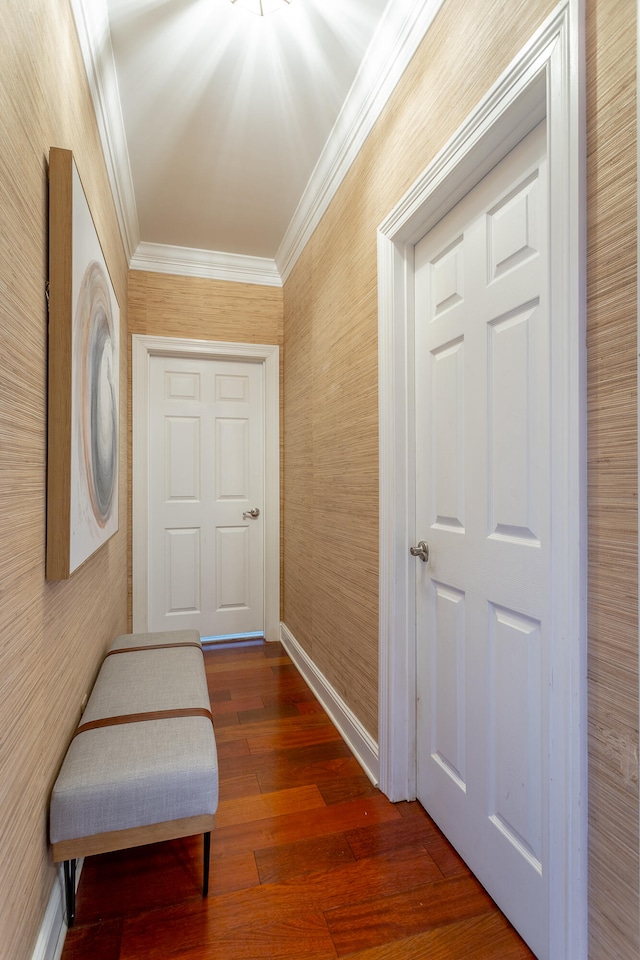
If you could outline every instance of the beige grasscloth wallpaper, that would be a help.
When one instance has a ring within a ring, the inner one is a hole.
[[[0,721],[0,959],[30,960],[55,877],[46,841],[47,795],[106,642],[127,624],[128,505],[130,480],[126,468],[128,350],[122,350],[120,532],[69,583],[47,584],[44,578],[46,445],[46,395],[47,153],[52,144],[75,152],[120,303],[124,348],[125,332],[280,344],[283,348],[283,621],[370,732],[377,736],[378,473],[376,227],[548,13],[553,0],[447,0],[283,290],[130,272],[127,318],[127,271],[68,0],[0,0]],[[590,960],[625,960],[639,955],[638,711],[636,107],[636,0],[586,0],[588,418],[589,444],[589,782]]]
[[[638,802],[638,540],[637,245],[636,4],[630,0],[588,0],[586,27],[587,77],[587,310],[588,404],[588,567],[589,817],[590,957],[610,959],[640,955],[638,877],[639,825]]]
[[[57,771],[79,716],[82,696],[92,686],[100,656],[113,636],[127,628],[127,542],[126,349],[121,352],[120,485],[119,532],[67,582],[45,582],[47,374],[47,317],[45,291],[48,269],[48,156],[51,145],[73,150],[121,309],[121,344],[126,344],[127,268],[71,12],[69,0],[2,0],[0,7],[0,957],[4,960],[31,958],[56,875],[47,842],[48,799]]]

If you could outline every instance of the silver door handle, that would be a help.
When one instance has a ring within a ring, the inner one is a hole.
[[[424,541],[419,541],[417,547],[410,547],[410,554],[414,557],[419,557],[424,563],[428,562],[429,558],[429,548],[428,544]]]
[[[243,520],[250,519],[257,519],[260,515],[260,509],[256,507],[250,510],[243,513]]]

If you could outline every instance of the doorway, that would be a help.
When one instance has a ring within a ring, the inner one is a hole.
[[[196,628],[205,638],[222,639],[228,636],[262,635],[274,641],[279,635],[279,355],[278,347],[133,336],[133,627],[136,631]]]
[[[418,712],[416,682],[419,583],[429,565],[409,555],[421,540],[429,541],[438,522],[430,519],[427,530],[418,527],[416,424],[416,334],[414,288],[418,243],[540,123],[546,127],[548,167],[549,302],[548,395],[549,512],[551,519],[549,553],[551,591],[545,616],[549,633],[548,658],[544,668],[546,703],[541,703],[541,754],[548,759],[541,788],[544,798],[540,835],[548,853],[543,894],[546,929],[535,950],[546,960],[577,960],[586,954],[586,733],[585,480],[585,403],[583,214],[584,210],[583,129],[578,68],[581,24],[578,4],[566,3],[551,16],[378,229],[379,280],[380,484],[380,780],[383,791],[394,801],[417,797]],[[496,634],[519,627],[497,596],[491,598],[499,621]],[[445,584],[440,595],[443,620],[448,615],[454,632],[456,599]],[[473,757],[473,739],[467,725],[460,744]],[[454,365],[454,341],[449,342],[442,361]],[[523,609],[528,631],[536,619],[535,611]],[[499,535],[508,540],[514,526],[509,520]],[[459,520],[449,500],[442,514]],[[442,272],[443,291],[456,271]],[[423,709],[430,712],[434,703],[429,689]],[[430,643],[433,637],[433,621],[428,626]],[[517,924],[506,903],[505,914]]]

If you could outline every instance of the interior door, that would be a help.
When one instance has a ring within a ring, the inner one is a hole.
[[[264,635],[264,569],[263,520],[264,500],[263,369],[259,363],[151,356],[149,374],[149,519],[148,630],[196,628],[203,637]]]
[[[419,799],[539,958],[548,956],[549,890],[547,872],[548,754],[550,562],[550,426],[547,185],[545,125],[541,123],[415,246],[416,370],[416,540],[424,540],[429,549],[416,557],[417,589],[417,727]]]

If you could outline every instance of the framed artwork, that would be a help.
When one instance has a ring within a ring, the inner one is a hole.
[[[46,578],[52,580],[67,579],[118,530],[119,373],[119,307],[72,152],[51,147],[49,161],[49,327]]]

